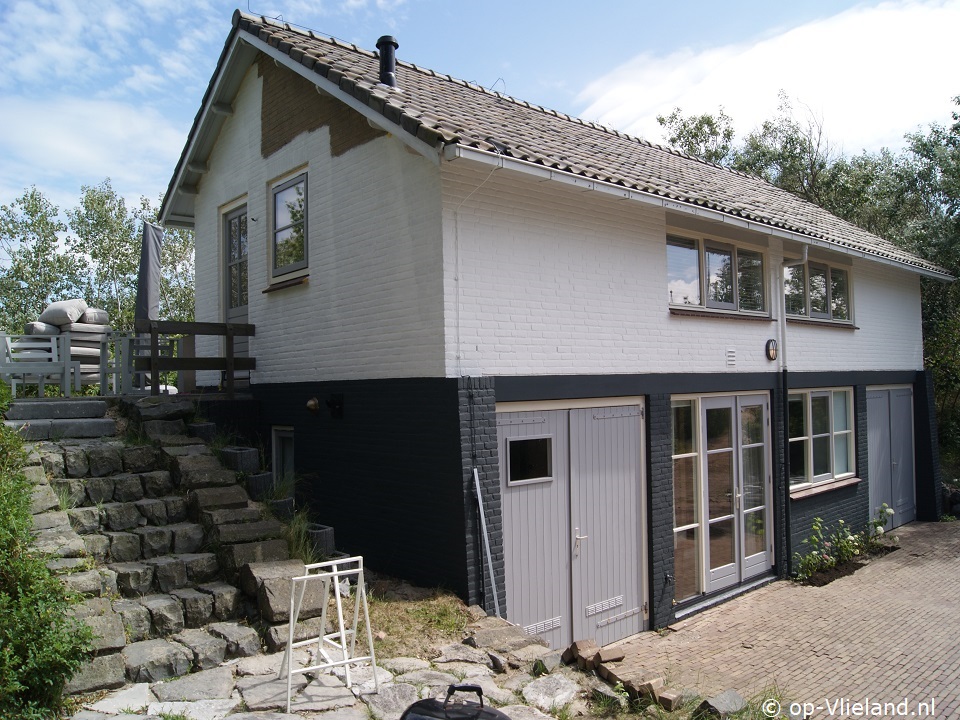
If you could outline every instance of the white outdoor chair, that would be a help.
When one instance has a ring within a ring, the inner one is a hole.
[[[13,397],[17,396],[17,385],[37,384],[38,394],[43,397],[46,383],[59,385],[62,394],[67,397],[71,397],[71,384],[79,392],[81,388],[81,380],[80,361],[71,360],[69,333],[52,336],[24,335],[9,335],[0,333],[0,377],[10,384]]]

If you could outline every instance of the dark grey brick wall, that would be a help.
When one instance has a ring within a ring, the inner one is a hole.
[[[785,458],[786,439],[785,435],[786,421],[783,390],[783,377],[780,373],[777,389],[771,393],[771,432],[773,476],[774,548],[775,552],[774,567],[778,577],[786,577],[789,573],[789,559],[790,555],[788,538],[790,518],[787,511],[789,506],[788,485],[788,471]]]
[[[674,621],[673,601],[674,597],[673,500],[672,425],[671,398],[667,393],[647,396],[648,485],[648,543],[650,550],[649,574],[648,583],[650,590],[650,628],[662,627]]]
[[[480,605],[491,615],[496,608],[483,539],[473,471],[477,469],[479,477],[491,557],[501,616],[506,617],[506,599],[504,567],[503,533],[495,404],[494,378],[465,377],[458,380],[458,406],[460,425],[460,455],[462,468],[463,512],[465,523],[465,537],[467,602]]]
[[[803,544],[803,540],[809,537],[814,519],[819,517],[823,520],[825,532],[836,528],[840,519],[854,532],[864,529],[869,519],[869,490],[866,387],[858,384],[854,389],[857,476],[861,479],[859,483],[790,502],[790,572],[796,571],[795,554],[806,555],[810,546]]]
[[[914,387],[914,423],[917,520],[937,521],[943,513],[942,500],[942,470],[940,460],[935,396],[932,373],[928,370],[918,374]]]

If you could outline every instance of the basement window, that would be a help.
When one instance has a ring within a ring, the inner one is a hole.
[[[547,482],[553,480],[553,436],[543,436],[541,437],[509,439],[507,448],[508,456],[508,484],[512,485],[539,482]]]

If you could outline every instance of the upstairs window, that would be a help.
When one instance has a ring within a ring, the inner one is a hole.
[[[848,270],[811,262],[804,265],[784,268],[784,287],[787,315],[843,322],[850,322],[849,281],[849,274]]]
[[[707,308],[749,313],[764,313],[766,309],[764,282],[764,255],[760,252],[709,240],[690,239],[673,236],[667,236],[668,302],[674,306]]]
[[[272,268],[272,276],[276,277],[302,269],[307,268],[307,177],[305,173],[274,187],[273,192]]]

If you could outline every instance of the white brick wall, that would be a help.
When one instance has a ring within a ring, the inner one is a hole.
[[[197,320],[222,321],[221,265],[222,261],[221,219],[225,203],[246,195],[249,221],[249,320],[258,330],[249,347],[259,366],[251,378],[256,383],[359,378],[443,376],[443,320],[439,175],[427,160],[407,152],[395,138],[383,136],[335,158],[330,156],[328,128],[302,134],[264,161],[260,155],[260,82],[254,67],[248,74],[235,101],[235,114],[223,127],[197,200]],[[261,291],[270,283],[268,262],[270,182],[306,163],[308,175],[309,282],[265,295]],[[208,339],[201,347],[211,353],[214,347]]]
[[[664,210],[588,191],[537,181],[506,170],[495,171],[460,161],[443,165],[446,356],[447,375],[495,375],[648,373],[769,372],[778,368],[763,355],[766,340],[778,337],[778,323],[671,315],[668,311],[665,244],[666,220]],[[852,272],[856,321],[861,329],[854,331],[791,324],[788,329],[789,360],[792,371],[921,368],[919,282],[913,274],[858,261]],[[768,289],[782,258],[781,243],[774,238],[760,240],[768,243]],[[727,348],[736,351],[736,367],[727,366]]]

